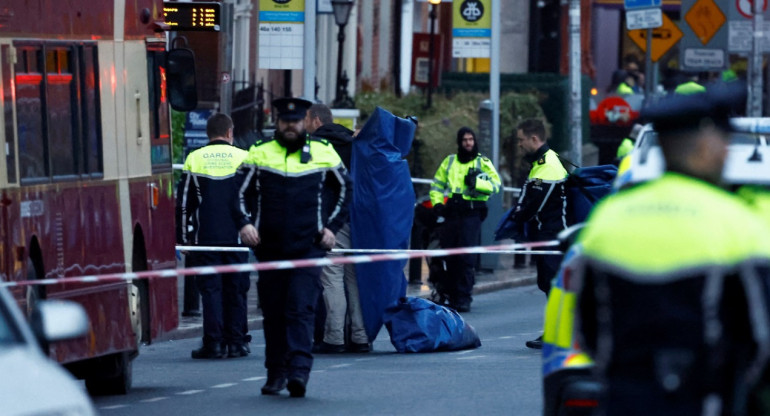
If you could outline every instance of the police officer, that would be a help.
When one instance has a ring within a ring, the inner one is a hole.
[[[185,161],[181,179],[178,185],[176,210],[177,240],[180,244],[215,246],[239,246],[239,240],[237,222],[238,212],[232,208],[238,194],[235,179],[236,170],[248,153],[233,146],[233,123],[229,116],[218,112],[208,120],[206,130],[210,140],[207,145],[190,153]],[[226,354],[231,358],[247,356],[249,352],[248,348],[246,295],[250,284],[248,273],[232,273],[196,276],[196,282],[201,295],[203,310],[203,344],[201,348],[192,351],[192,359],[221,358]],[[247,263],[248,252],[217,252],[195,251],[187,254],[186,263],[188,267]]]
[[[531,241],[541,241],[555,239],[560,231],[567,227],[565,182],[568,175],[559,158],[558,154],[547,145],[545,127],[542,121],[535,119],[529,119],[521,122],[517,127],[518,144],[524,153],[524,158],[532,166],[519,198],[515,209],[512,213],[512,221],[520,228],[526,228],[527,234],[526,238]],[[547,296],[550,290],[550,283],[557,273],[561,260],[561,256],[547,255],[539,255],[535,257],[537,272],[537,285]],[[527,347],[538,349],[542,348],[542,337],[526,342]]]
[[[597,205],[578,239],[583,254],[571,277],[578,285],[577,326],[582,345],[595,359],[597,372],[605,382],[606,396],[601,401],[604,415],[705,415],[744,414],[746,393],[764,367],[770,342],[767,331],[767,292],[770,232],[758,217],[742,201],[719,186],[727,152],[728,109],[745,101],[746,88],[707,92],[697,95],[671,95],[644,110],[642,116],[655,126],[667,169],[661,178],[614,195]]]
[[[475,132],[467,127],[461,127],[457,133],[458,152],[446,157],[436,171],[429,195],[436,214],[446,219],[440,231],[440,245],[444,248],[477,246],[480,241],[480,227],[487,214],[486,202],[492,193],[500,192],[500,181],[498,173],[490,160],[479,153]],[[472,291],[475,280],[475,269],[477,254],[467,254],[447,257],[446,264],[449,305],[460,312],[469,312],[472,300]],[[449,198],[445,206],[445,197]]]
[[[296,98],[279,98],[272,103],[278,114],[277,129],[273,138],[256,142],[251,148],[239,171],[241,216],[239,222],[241,239],[252,248],[259,262],[293,259],[321,258],[335,245],[335,234],[348,222],[348,208],[352,186],[343,163],[330,142],[307,135],[303,119],[312,102]],[[304,397],[313,360],[312,351],[315,308],[321,292],[320,267],[280,270],[265,270],[260,272],[257,288],[264,319],[266,383],[260,391],[266,395],[277,395],[286,387],[292,397]]]

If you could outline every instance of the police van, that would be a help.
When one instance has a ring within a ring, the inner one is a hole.
[[[565,255],[561,268],[553,282],[545,310],[543,344],[543,387],[545,416],[592,415],[599,406],[603,385],[592,373],[593,362],[589,356],[582,352],[574,333],[574,317],[577,294],[571,280],[572,266],[580,253],[580,244],[573,244]],[[727,158],[723,174],[724,181],[728,186],[753,185],[770,186],[770,118],[754,118],[744,117],[730,119],[734,131],[730,133]],[[657,134],[650,125],[645,125],[638,134],[634,149],[621,163],[615,183],[615,189],[621,189],[648,181],[662,175],[665,165],[660,147],[657,140]],[[575,236],[576,230],[566,230]]]

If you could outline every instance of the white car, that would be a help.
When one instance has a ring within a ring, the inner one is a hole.
[[[770,184],[770,146],[768,137],[770,136],[770,118],[739,117],[729,120],[734,130],[730,135],[730,143],[728,147],[728,154],[723,174],[724,182],[731,185],[752,184]],[[621,164],[615,186],[617,189],[630,185],[644,182],[659,177],[664,170],[665,164],[660,147],[657,140],[657,133],[653,130],[651,125],[647,124],[642,128],[637,137],[634,149],[629,156],[627,169]]]
[[[88,328],[88,319],[82,307],[75,302],[50,300],[39,302],[28,324],[15,301],[5,287],[0,287],[0,375],[0,413],[5,416],[91,416],[97,414],[84,387],[59,364],[48,358],[41,349],[40,342],[52,342],[84,336]]]

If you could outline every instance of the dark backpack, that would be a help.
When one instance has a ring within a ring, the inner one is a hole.
[[[617,174],[617,166],[610,164],[577,168],[570,173],[565,184],[568,211],[567,216],[568,225],[573,225],[585,221],[594,205],[602,198],[613,191],[613,182]]]

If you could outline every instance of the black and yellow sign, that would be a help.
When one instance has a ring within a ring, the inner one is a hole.
[[[168,30],[175,31],[220,31],[220,23],[221,7],[219,2],[197,2],[193,3],[171,2],[164,2],[164,22],[169,26]]]
[[[656,62],[675,44],[682,38],[683,34],[676,24],[664,13],[663,16],[663,25],[658,28],[652,29],[652,42],[651,61]],[[646,39],[647,29],[629,30],[628,35],[631,39],[642,51],[646,52]]]

